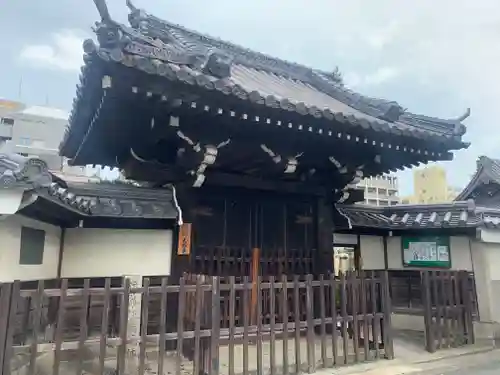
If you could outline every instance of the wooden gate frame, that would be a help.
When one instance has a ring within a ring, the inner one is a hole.
[[[475,343],[473,324],[473,308],[472,297],[468,288],[468,273],[465,271],[421,271],[423,305],[424,305],[425,339],[426,351],[433,353],[442,348],[463,345],[470,345]],[[463,342],[457,345],[456,338],[457,334],[463,338]],[[435,329],[436,325],[440,325],[439,329]]]

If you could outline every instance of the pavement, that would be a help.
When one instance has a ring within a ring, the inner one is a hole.
[[[329,369],[324,369],[317,372],[318,375],[431,375],[467,375],[471,374],[478,375],[500,375],[500,349],[496,349],[490,346],[480,345],[473,345],[461,348],[441,350],[435,353],[419,353],[413,358],[409,357],[403,358],[395,351],[396,359],[361,364],[343,368]],[[410,354],[408,349],[408,352],[403,354]]]

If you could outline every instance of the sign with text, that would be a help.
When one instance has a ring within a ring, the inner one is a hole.
[[[177,255],[189,255],[191,250],[191,238],[192,224],[190,223],[184,223],[180,226],[179,230],[178,243]]]
[[[403,266],[408,267],[444,268],[451,268],[450,249],[450,244],[449,237],[445,236],[410,237],[404,236],[401,239],[402,243],[403,261]]]

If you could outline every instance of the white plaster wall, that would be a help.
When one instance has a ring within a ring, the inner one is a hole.
[[[482,230],[481,238],[489,242],[483,242],[479,240],[473,241],[473,258],[475,270],[476,286],[480,318],[482,322],[493,322],[500,323],[500,300],[498,297],[498,290],[500,290],[500,235],[500,231],[490,230]]]
[[[18,211],[22,201],[24,193],[24,190],[20,189],[0,189],[0,215],[10,215],[14,214]]]
[[[465,236],[455,237],[450,237],[450,247],[451,251],[450,253],[452,265],[452,269],[457,270],[465,270],[471,272],[474,270],[472,259],[471,249],[470,238]]]
[[[131,230],[75,228],[66,230],[61,273],[61,277],[65,278],[98,277],[105,277],[129,275],[169,275],[172,249],[172,230]]]
[[[375,236],[369,236],[362,235],[360,238],[360,251],[364,270],[377,270],[385,268],[384,258],[383,237]]]
[[[57,272],[59,253],[61,229],[57,227],[26,218],[19,215],[12,215],[0,220],[0,282],[7,282],[16,280],[20,280],[24,281],[40,279],[52,279],[57,277]],[[21,232],[22,226],[30,227],[45,231],[45,242],[43,260],[42,265],[19,265],[20,254]]]
[[[491,271],[493,267],[489,264],[494,260],[494,251],[498,246],[498,244],[485,243],[475,240],[472,243],[472,249],[473,261],[475,272],[475,279],[476,291],[478,302],[478,308],[481,321],[486,322],[498,320],[492,311],[493,304],[495,300],[492,287],[493,287]]]
[[[401,237],[387,237],[387,246],[388,268],[391,269],[403,269],[403,263],[401,245]]]

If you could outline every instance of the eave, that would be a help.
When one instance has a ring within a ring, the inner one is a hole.
[[[129,220],[133,219],[150,220],[170,220],[174,222],[178,219],[179,211],[175,203],[174,192],[173,188],[148,188],[138,187],[128,184],[123,185],[110,183],[85,183],[71,184],[50,174],[45,163],[40,159],[12,154],[0,154],[0,165],[9,169],[0,169],[0,175],[14,176],[15,179],[4,180],[3,189],[23,189],[25,197],[29,195],[29,204],[24,207],[21,213],[34,215],[52,222],[68,223],[72,225],[80,220],[93,219],[118,219]]]
[[[473,201],[465,201],[446,204],[424,205],[400,205],[385,207],[378,207],[362,205],[336,205],[336,209],[345,217],[348,218],[352,227],[369,228],[376,228],[390,230],[421,230],[455,228],[474,228],[486,225],[490,225],[494,220],[491,219],[493,214],[500,217],[500,210],[492,211],[488,214],[488,219],[484,222],[484,215],[481,208],[477,208]]]

